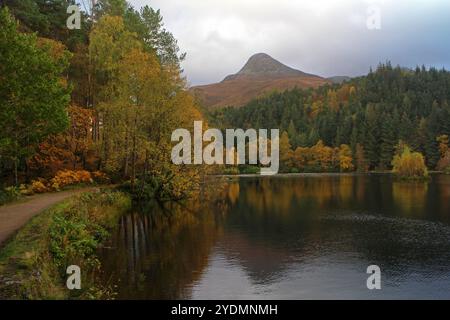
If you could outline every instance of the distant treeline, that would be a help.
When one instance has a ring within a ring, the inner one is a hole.
[[[328,85],[315,89],[294,89],[256,99],[241,108],[230,107],[212,112],[210,116],[212,124],[224,128],[279,128],[281,132],[286,132],[292,149],[314,147],[321,140],[324,145],[334,148],[339,148],[343,145],[349,145],[354,159],[363,157],[368,169],[391,169],[396,147],[400,141],[409,145],[411,149],[424,155],[429,169],[434,169],[443,165],[443,158],[448,157],[448,137],[450,133],[450,72],[433,68],[417,67],[415,71],[393,66],[388,62],[380,65],[375,71],[370,70],[367,76],[357,78],[339,85]]]

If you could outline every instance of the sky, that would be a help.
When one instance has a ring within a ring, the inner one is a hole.
[[[137,9],[146,4],[161,11],[166,28],[178,39],[179,47],[188,54],[182,65],[189,84],[194,85],[220,82],[226,75],[238,72],[251,55],[260,52],[267,53],[284,64],[306,72],[326,77],[338,75],[356,76],[366,74],[371,66],[375,68],[381,62],[390,61],[403,67],[413,67],[420,65],[450,68],[450,1],[444,0],[219,0],[128,0]]]

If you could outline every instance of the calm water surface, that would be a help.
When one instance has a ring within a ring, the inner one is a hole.
[[[435,175],[429,183],[397,182],[387,175],[301,175],[303,176],[245,177],[229,179],[225,182],[211,181],[214,197],[205,194],[188,204],[149,205],[124,216],[108,247],[101,250],[101,259],[104,267],[103,282],[117,286],[118,298],[127,299],[291,299],[450,298],[450,176]],[[380,266],[382,273],[382,290],[368,290],[366,268],[372,264]]]

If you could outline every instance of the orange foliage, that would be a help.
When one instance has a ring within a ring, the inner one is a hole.
[[[40,175],[47,176],[52,176],[58,171],[64,169],[69,169],[84,168],[89,165],[93,168],[93,164],[96,160],[93,149],[92,133],[93,113],[92,109],[87,109],[74,106],[69,107],[69,115],[71,120],[70,127],[63,133],[50,137],[40,145],[36,154],[28,160],[28,165],[29,169],[36,172]]]
[[[331,171],[339,168],[342,171],[349,171],[354,169],[352,162],[353,161],[350,148],[346,145],[342,145],[340,149],[326,146],[321,139],[315,145],[309,148],[307,147],[298,147],[293,154],[293,163],[295,167],[301,170],[326,171]]]
[[[50,185],[52,189],[57,190],[63,187],[83,183],[94,183],[92,176],[90,172],[83,170],[74,171],[70,170],[62,170],[57,173],[55,177],[50,180]]]

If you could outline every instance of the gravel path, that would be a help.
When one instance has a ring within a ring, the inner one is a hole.
[[[92,190],[92,188],[85,189],[82,189],[65,191],[54,193],[49,193],[31,196],[24,201],[21,201],[17,203],[9,204],[0,207],[0,245],[11,236],[34,216],[57,203],[62,201],[72,196],[83,192]]]

